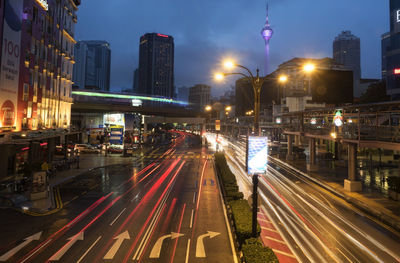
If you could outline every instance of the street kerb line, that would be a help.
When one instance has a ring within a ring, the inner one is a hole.
[[[218,190],[222,207],[226,225],[226,227],[230,241],[231,248],[232,254],[234,261],[234,263],[238,263],[238,262],[235,245],[234,244],[230,226],[227,215],[227,213],[221,192],[218,178],[216,181],[217,187],[218,185]],[[213,163],[214,173],[217,177],[218,176],[216,172],[215,165],[215,163]]]
[[[76,263],[80,263],[83,259],[96,244],[101,238],[103,236],[99,236],[95,241],[86,251]]]

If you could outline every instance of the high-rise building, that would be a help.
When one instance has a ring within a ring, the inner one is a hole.
[[[269,72],[269,42],[272,37],[273,33],[274,32],[270,26],[269,21],[268,6],[267,4],[266,17],[266,22],[264,26],[261,31],[261,34],[265,42],[265,74],[266,76]]]
[[[386,59],[387,51],[388,47],[389,49],[390,43],[390,32],[386,32],[388,33],[383,34],[381,38],[381,48],[382,62],[381,67],[382,65],[382,80],[386,80],[387,70],[387,57]]]
[[[189,105],[192,109],[201,111],[206,105],[210,104],[211,87],[207,85],[201,84],[199,84],[192,87],[190,87],[188,101],[189,99]]]
[[[171,98],[174,96],[174,41],[172,36],[156,33],[147,33],[140,38],[139,57],[139,93],[144,95],[157,96],[161,96]]]
[[[396,100],[400,99],[400,1],[396,0],[390,0],[390,32],[386,34],[382,38],[382,63],[384,63],[381,68],[386,69],[385,73],[387,94],[390,95],[392,100]]]
[[[76,63],[74,66],[74,88],[85,89],[108,91],[110,90],[110,76],[111,54],[110,44],[105,41],[79,41],[75,47]]]
[[[80,0],[43,0],[39,1],[15,0],[0,0],[0,7],[0,132],[0,180],[10,176],[14,176],[24,163],[30,164],[35,163],[51,162],[54,151],[56,141],[60,142],[69,135],[72,98],[71,94],[74,57],[74,46],[76,42],[74,38],[75,26],[77,19],[76,13],[81,2]]]
[[[360,39],[351,33],[351,31],[342,31],[342,33],[338,35],[335,39],[333,43],[333,59],[337,62],[342,64],[348,69],[353,70],[354,84],[354,91],[356,95],[360,93],[358,89],[359,83],[361,78],[360,45]]]
[[[33,130],[51,128],[68,128],[70,123],[72,75],[74,59],[74,27],[77,20],[76,12],[81,0],[54,0],[40,1],[6,0],[0,2],[0,36],[2,40],[0,44],[1,51],[0,90],[0,131],[10,131]],[[7,49],[1,45],[7,45]]]

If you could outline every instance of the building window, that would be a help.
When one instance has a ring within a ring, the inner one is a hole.
[[[26,83],[24,83],[23,86],[23,101],[27,102],[29,97],[29,85]]]

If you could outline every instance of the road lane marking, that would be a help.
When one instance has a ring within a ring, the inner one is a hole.
[[[278,231],[273,229],[261,226],[261,229],[274,232],[279,233]]]
[[[39,240],[42,234],[42,231],[41,231],[24,239],[24,242],[23,242],[17,246],[10,250],[0,257],[0,261],[6,261],[16,254],[18,252],[23,248],[33,241],[36,240],[36,241]]]
[[[110,224],[110,226],[112,226],[122,214],[126,209],[125,207],[120,213]]]
[[[203,243],[204,238],[208,236],[211,239],[221,234],[217,232],[207,231],[207,233],[199,236],[197,239],[196,248],[196,258],[205,258],[206,256],[204,245],[204,241]]]
[[[79,233],[73,236],[68,239],[69,241],[57,252],[48,260],[51,261],[56,261],[60,260],[65,253],[79,240],[81,240],[81,242],[84,238],[84,232],[79,232]]]
[[[295,258],[296,260],[296,257],[294,255],[290,254],[287,253],[276,249],[271,249],[276,253],[281,254],[288,257]]]
[[[173,240],[181,236],[184,236],[184,234],[180,233],[171,232],[171,234],[168,234],[161,237],[157,240],[151,251],[149,258],[159,258],[160,256],[161,251],[163,243],[164,240],[168,238],[172,238],[170,239]]]
[[[129,240],[130,238],[129,232],[127,231],[124,232],[114,238],[116,241],[112,247],[111,247],[107,253],[103,258],[104,259],[113,259],[115,255],[118,251],[124,241],[125,240]]]
[[[194,209],[192,209],[190,223],[190,228],[192,228],[193,222]]]
[[[267,222],[268,223],[272,223],[270,221],[260,218],[257,219],[260,221]]]
[[[88,249],[81,257],[76,263],[80,263],[83,259],[89,252],[97,243],[101,238],[103,236],[99,236],[96,240]]]
[[[196,192],[194,192],[193,199],[193,205],[195,202],[196,196]]]
[[[53,240],[51,239],[50,239],[46,242],[36,250],[32,253],[26,258],[22,261],[20,262],[23,263],[25,262],[39,251],[50,242]]]
[[[187,245],[186,256],[185,263],[188,263],[189,261],[190,246],[190,239],[189,237]]]
[[[273,238],[268,236],[264,236],[264,238],[274,241],[279,243],[287,245],[286,244],[284,241]]]
[[[181,230],[181,228],[183,219],[186,206],[186,203],[184,203],[181,216],[180,221],[178,228],[178,234]],[[175,242],[173,251],[170,263],[173,263],[174,258],[178,242],[178,240],[179,236],[178,236]]]

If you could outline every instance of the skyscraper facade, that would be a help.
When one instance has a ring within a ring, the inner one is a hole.
[[[80,41],[75,45],[76,63],[74,66],[74,88],[85,89],[108,91],[110,90],[110,77],[111,55],[110,45],[105,41]]]
[[[337,62],[342,64],[348,69],[353,70],[354,84],[354,92],[357,96],[359,92],[358,88],[361,76],[361,69],[360,46],[360,39],[351,33],[351,31],[342,31],[342,33],[338,35],[335,39],[333,43],[333,59]]]
[[[269,21],[268,6],[267,4],[266,17],[266,22],[264,26],[261,31],[261,34],[265,42],[265,74],[266,76],[269,72],[269,42],[272,37],[273,33],[273,31],[271,27],[270,26]]]
[[[387,70],[387,57],[386,59],[387,51],[388,47],[389,49],[390,43],[390,32],[387,32],[381,36],[381,45],[382,63],[381,62],[382,70],[382,80],[386,80]]]
[[[138,90],[140,94],[154,96],[161,96],[171,98],[174,96],[174,40],[172,36],[165,35],[157,33],[147,33],[140,38],[139,57],[139,88]]]
[[[38,130],[60,128],[68,128],[70,124],[72,75],[72,71],[74,60],[74,33],[77,20],[76,12],[81,0],[46,0],[40,1],[6,0],[0,2],[0,51],[0,132],[18,132],[22,130]]]
[[[392,100],[396,100],[400,99],[400,1],[396,0],[390,0],[390,31],[387,36],[382,38],[382,63],[385,64],[381,66],[386,69],[385,74],[387,94],[390,95]]]
[[[202,84],[199,84],[192,87],[190,87],[189,92],[188,101],[189,99],[189,105],[192,109],[202,111],[205,107],[206,105],[210,104],[211,88],[210,86]]]

